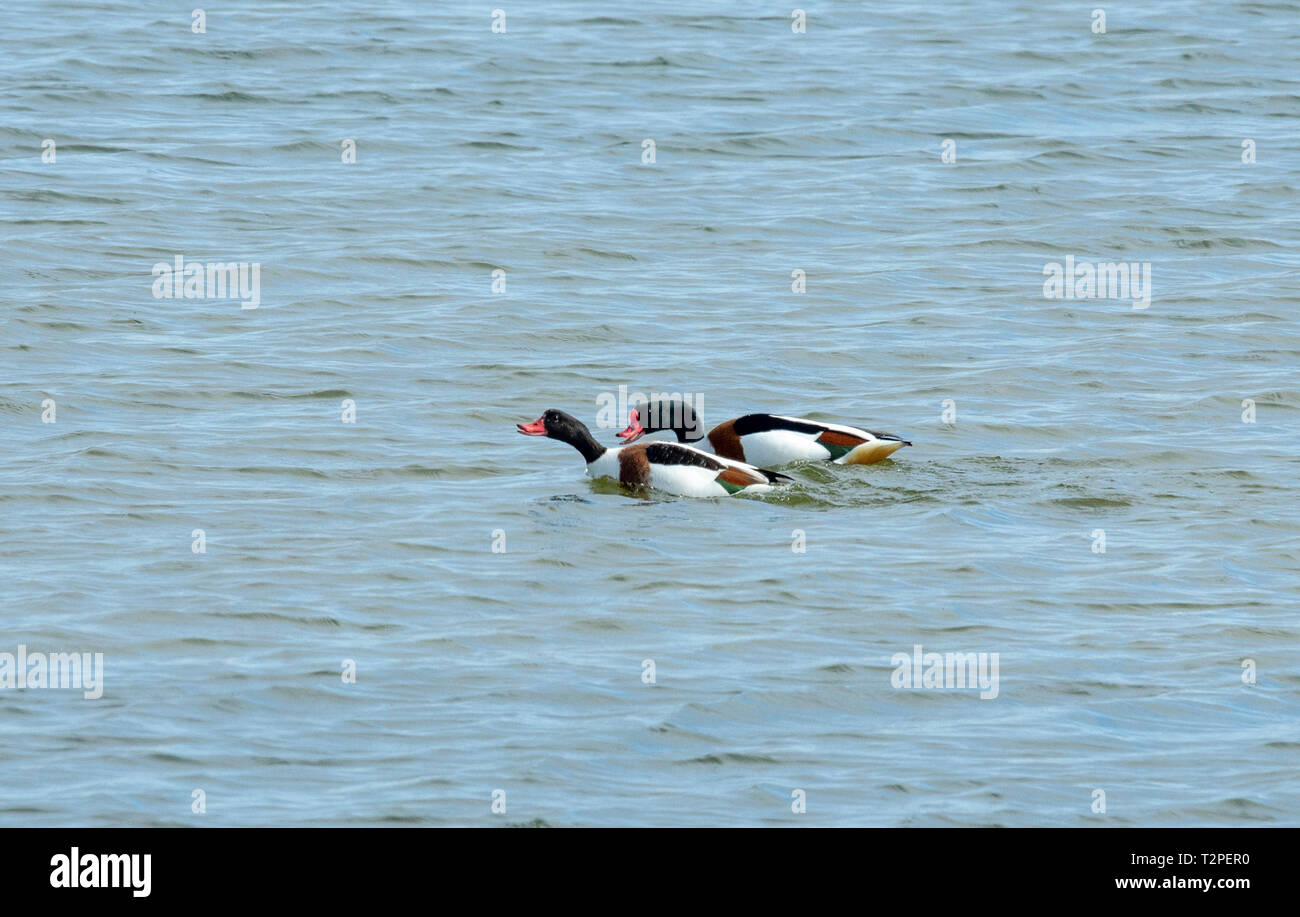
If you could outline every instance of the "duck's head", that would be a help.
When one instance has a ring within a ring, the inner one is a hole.
[[[672,430],[680,443],[694,442],[704,437],[702,425],[692,406],[682,399],[673,398],[652,401],[636,405],[629,413],[629,423],[626,429],[617,434],[629,444],[648,434],[664,430]]]
[[[606,448],[596,441],[585,424],[563,411],[550,409],[532,423],[516,425],[520,433],[532,436],[541,436],[565,442],[578,450],[589,464],[594,461],[606,452]]]
[[[516,425],[519,432],[526,435],[535,436],[542,436],[567,441],[580,431],[586,433],[587,429],[580,421],[565,412],[555,409],[549,409],[540,417],[532,423]]]

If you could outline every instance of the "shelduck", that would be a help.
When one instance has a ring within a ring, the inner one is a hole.
[[[780,465],[797,461],[829,461],[839,464],[871,464],[882,460],[909,443],[897,435],[773,414],[747,414],[716,426],[708,432],[707,439],[716,455],[722,458],[758,465]],[[640,405],[630,411],[628,427],[617,435],[630,444],[650,433],[671,429],[676,435],[680,445],[704,439],[703,426],[691,406],[676,400],[659,400]]]
[[[769,491],[773,484],[791,481],[789,477],[760,469],[745,463],[715,456],[688,445],[666,442],[656,442],[607,448],[595,441],[585,424],[565,412],[551,409],[532,423],[516,425],[520,433],[532,436],[543,436],[565,442],[577,449],[587,463],[588,472],[594,477],[611,477],[628,486],[647,486],[680,496],[709,497]]]

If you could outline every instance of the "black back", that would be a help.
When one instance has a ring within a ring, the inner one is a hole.
[[[804,433],[810,433],[821,432],[824,428],[820,426],[813,424],[767,414],[748,414],[733,420],[733,429],[737,436],[742,436],[751,434],[776,430],[786,430]]]
[[[691,449],[682,449],[671,443],[653,442],[646,445],[645,449],[647,458],[653,463],[664,465],[676,465],[697,466],[716,471],[722,471],[726,466],[711,456]]]

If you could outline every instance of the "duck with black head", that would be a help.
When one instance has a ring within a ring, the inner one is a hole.
[[[718,457],[759,465],[781,465],[798,461],[828,461],[839,464],[870,464],[881,461],[910,442],[896,435],[775,414],[747,414],[722,423],[706,433],[708,441]],[[630,410],[628,427],[617,435],[630,445],[648,434],[670,429],[682,445],[706,438],[701,421],[689,404],[671,399],[639,404]]]
[[[563,411],[550,409],[532,423],[517,425],[519,432],[526,435],[552,438],[569,444],[580,452],[592,477],[610,477],[628,486],[646,486],[680,496],[703,497],[725,496],[744,492],[751,493],[769,491],[773,484],[789,482],[789,477],[754,467],[742,462],[725,459],[684,444],[655,442],[606,448],[596,441],[585,424]]]

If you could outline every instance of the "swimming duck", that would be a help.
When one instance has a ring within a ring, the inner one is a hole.
[[[645,485],[676,495],[698,497],[724,496],[744,492],[763,492],[771,489],[772,484],[791,480],[788,476],[766,471],[741,462],[718,457],[688,445],[666,442],[654,442],[608,449],[595,441],[585,424],[563,411],[550,409],[532,423],[516,425],[520,433],[532,436],[543,436],[567,443],[579,451],[592,477],[611,477],[628,486]]]
[[[706,434],[709,442],[718,457],[758,465],[779,465],[797,461],[829,461],[839,464],[870,464],[880,461],[910,443],[895,435],[774,414],[747,414],[716,426]],[[673,430],[680,445],[704,439],[703,426],[691,406],[676,400],[659,400],[639,405],[630,411],[628,427],[617,435],[630,444],[647,434],[663,430]]]

